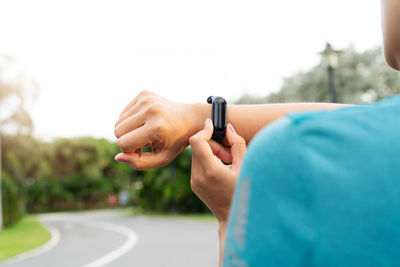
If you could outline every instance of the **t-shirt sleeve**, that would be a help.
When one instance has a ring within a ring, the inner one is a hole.
[[[295,126],[289,118],[283,118],[264,129],[255,137],[249,146],[237,184],[232,205],[227,229],[223,263],[223,267],[238,266],[297,266],[306,264],[311,254],[312,245],[315,235],[314,221],[312,215],[313,201],[311,192],[307,179],[307,173],[303,173],[301,166],[305,164],[301,149],[297,144]]]

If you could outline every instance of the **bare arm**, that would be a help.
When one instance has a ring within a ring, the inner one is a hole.
[[[270,123],[292,112],[307,111],[318,111],[331,110],[349,106],[350,105],[326,103],[287,103],[283,104],[270,104],[248,105],[228,105],[228,122],[235,126],[235,128],[240,136],[242,136],[248,144],[254,136],[263,128]],[[211,114],[211,105],[200,103],[199,104],[186,105],[186,110],[191,110],[190,112],[196,119],[192,121],[191,128],[191,132],[193,134],[201,129],[206,118],[209,118]]]
[[[223,262],[223,252],[225,245],[226,233],[226,229],[227,225],[226,223],[222,224],[220,223],[218,231],[219,239],[219,266],[221,267]]]
[[[223,251],[225,242],[226,230],[231,202],[234,192],[236,182],[246,150],[245,140],[237,134],[233,126],[228,123],[226,134],[226,138],[230,149],[224,147],[212,140],[210,140],[213,132],[213,124],[208,118],[203,128],[197,133],[190,138],[190,142],[192,150],[191,187],[194,193],[203,201],[216,217],[219,223],[219,228],[218,232],[219,240],[219,252],[220,266],[222,266],[223,258]],[[220,161],[231,161],[232,165],[225,165]]]
[[[203,128],[205,119],[211,117],[211,105],[203,103],[191,104],[185,104],[173,102],[148,91],[143,91],[128,104],[121,113],[120,117],[115,126],[115,134],[118,139],[118,143],[123,153],[117,155],[115,160],[127,163],[136,169],[145,169],[167,165],[171,161],[189,144],[189,138]],[[298,103],[294,104],[274,104],[252,105],[228,105],[228,122],[235,126],[239,135],[243,137],[247,144],[259,130],[273,121],[282,117],[291,112],[318,110],[330,110],[343,107],[347,105],[322,103]],[[140,148],[149,144],[154,152],[148,153],[141,153]]]

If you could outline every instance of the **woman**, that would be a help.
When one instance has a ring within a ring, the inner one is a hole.
[[[214,126],[207,119],[211,113],[211,106],[204,104],[189,105],[174,103],[148,92],[142,92],[124,109],[116,126],[115,133],[123,153],[117,155],[116,160],[127,163],[138,170],[166,165],[190,142],[193,150],[191,186],[193,190],[215,215],[219,222],[221,265],[230,266],[400,266],[399,248],[400,244],[400,197],[400,146],[398,140],[400,133],[400,97],[393,97],[366,107],[351,107],[343,105],[310,103],[243,106],[228,106],[228,126],[225,143],[229,149],[210,140]],[[388,64],[395,69],[400,69],[400,36],[396,27],[400,24],[400,0],[382,0],[382,20],[385,57]],[[150,143],[153,148],[153,153],[141,154],[139,148]],[[246,143],[251,143],[245,157]],[[220,160],[233,163],[227,167]]]

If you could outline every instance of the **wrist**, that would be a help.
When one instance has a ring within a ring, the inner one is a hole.
[[[185,104],[186,106],[184,110],[186,111],[187,116],[189,116],[188,121],[188,126],[189,124],[188,131],[189,136],[188,138],[196,133],[202,129],[203,129],[205,120],[211,117],[211,105],[210,105],[206,103],[195,103],[193,104]]]
[[[223,264],[223,252],[225,244],[225,240],[226,232],[227,222],[223,221],[222,223],[220,220],[219,225],[218,233],[219,239],[219,266],[222,266]]]
[[[227,226],[227,222],[225,221],[221,222],[220,220],[219,224],[218,233],[220,239],[225,237],[226,230]]]

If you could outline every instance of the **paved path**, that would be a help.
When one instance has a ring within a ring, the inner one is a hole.
[[[73,213],[65,213],[45,215],[41,219],[59,231],[60,239],[55,247],[39,255],[20,261],[0,264],[0,267],[98,267],[104,266],[133,267],[201,267],[218,265],[218,247],[217,224],[212,222],[157,217],[135,216],[124,216],[114,211],[99,211],[95,212]]]

